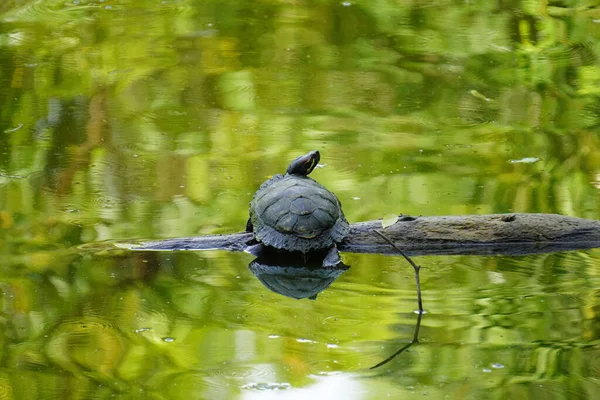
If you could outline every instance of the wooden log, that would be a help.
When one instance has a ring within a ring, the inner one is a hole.
[[[400,216],[397,222],[390,226],[383,228],[380,220],[352,224],[350,234],[338,247],[341,252],[393,254],[398,253],[374,231],[379,230],[409,255],[457,255],[461,254],[480,255],[520,255],[594,248],[600,247],[600,221],[552,214],[513,214],[414,217],[408,216]],[[237,234],[216,235],[170,239],[148,242],[134,248],[136,250],[202,250],[217,249],[242,252],[253,239],[253,233],[235,233]]]
[[[450,216],[416,217],[405,216],[400,218],[397,223],[384,229],[381,228],[381,221],[372,221],[354,224],[349,235],[340,246],[340,250],[344,251],[364,253],[395,253],[390,247],[374,230],[378,229],[397,245],[409,254],[417,255],[438,254],[501,254],[512,255],[540,253],[600,247],[600,221],[565,216],[554,214],[516,214],[505,214]]]

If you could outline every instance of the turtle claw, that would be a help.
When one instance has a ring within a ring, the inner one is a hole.
[[[263,254],[265,249],[263,244],[261,243],[257,243],[259,244],[251,245],[245,248],[244,252],[251,254],[257,257],[261,257]]]

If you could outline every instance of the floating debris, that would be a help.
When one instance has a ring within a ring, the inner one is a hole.
[[[15,128],[4,130],[4,133],[9,133],[17,131],[23,127],[23,126],[22,122],[21,124],[18,124]]]
[[[476,90],[471,90],[470,93],[473,96],[480,99],[488,102],[492,100],[491,99],[485,96]]]
[[[534,163],[540,160],[539,158],[535,157],[527,157],[517,160],[509,160],[509,162],[513,164],[516,163]]]
[[[273,391],[276,390],[286,390],[292,388],[291,384],[286,382],[282,383],[256,383],[252,382],[242,386],[242,389],[249,390]]]
[[[315,341],[309,339],[299,338],[295,340],[299,343],[315,343]]]
[[[381,221],[381,224],[384,229],[395,224],[398,220],[398,215],[396,214],[386,214]]]

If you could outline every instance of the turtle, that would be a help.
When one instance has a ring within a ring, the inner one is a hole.
[[[258,256],[266,246],[284,252],[299,252],[305,255],[324,252],[323,266],[333,266],[340,262],[336,244],[341,242],[349,233],[349,225],[343,213],[340,201],[332,192],[308,176],[320,161],[320,154],[317,149],[294,159],[288,167],[285,175],[277,174],[260,186],[250,203],[249,212],[250,216],[246,231],[254,233],[254,239],[258,243],[246,250]]]

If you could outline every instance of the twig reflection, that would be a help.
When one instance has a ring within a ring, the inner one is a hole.
[[[418,343],[418,336],[422,318],[423,313],[419,313],[418,316],[417,323],[415,327],[414,335],[412,341],[408,343],[403,347],[387,358],[374,366],[370,367],[370,369],[374,369],[382,366],[386,364],[392,360],[397,356],[412,346],[413,344]]]
[[[374,231],[388,243],[405,258],[414,269],[417,292],[418,306],[418,316],[412,341],[381,362],[370,368],[373,369],[383,366],[416,343],[419,343],[418,338],[422,318],[424,311],[422,304],[422,300],[420,284],[420,271],[421,267],[417,265],[393,242],[382,232],[378,230]]]

